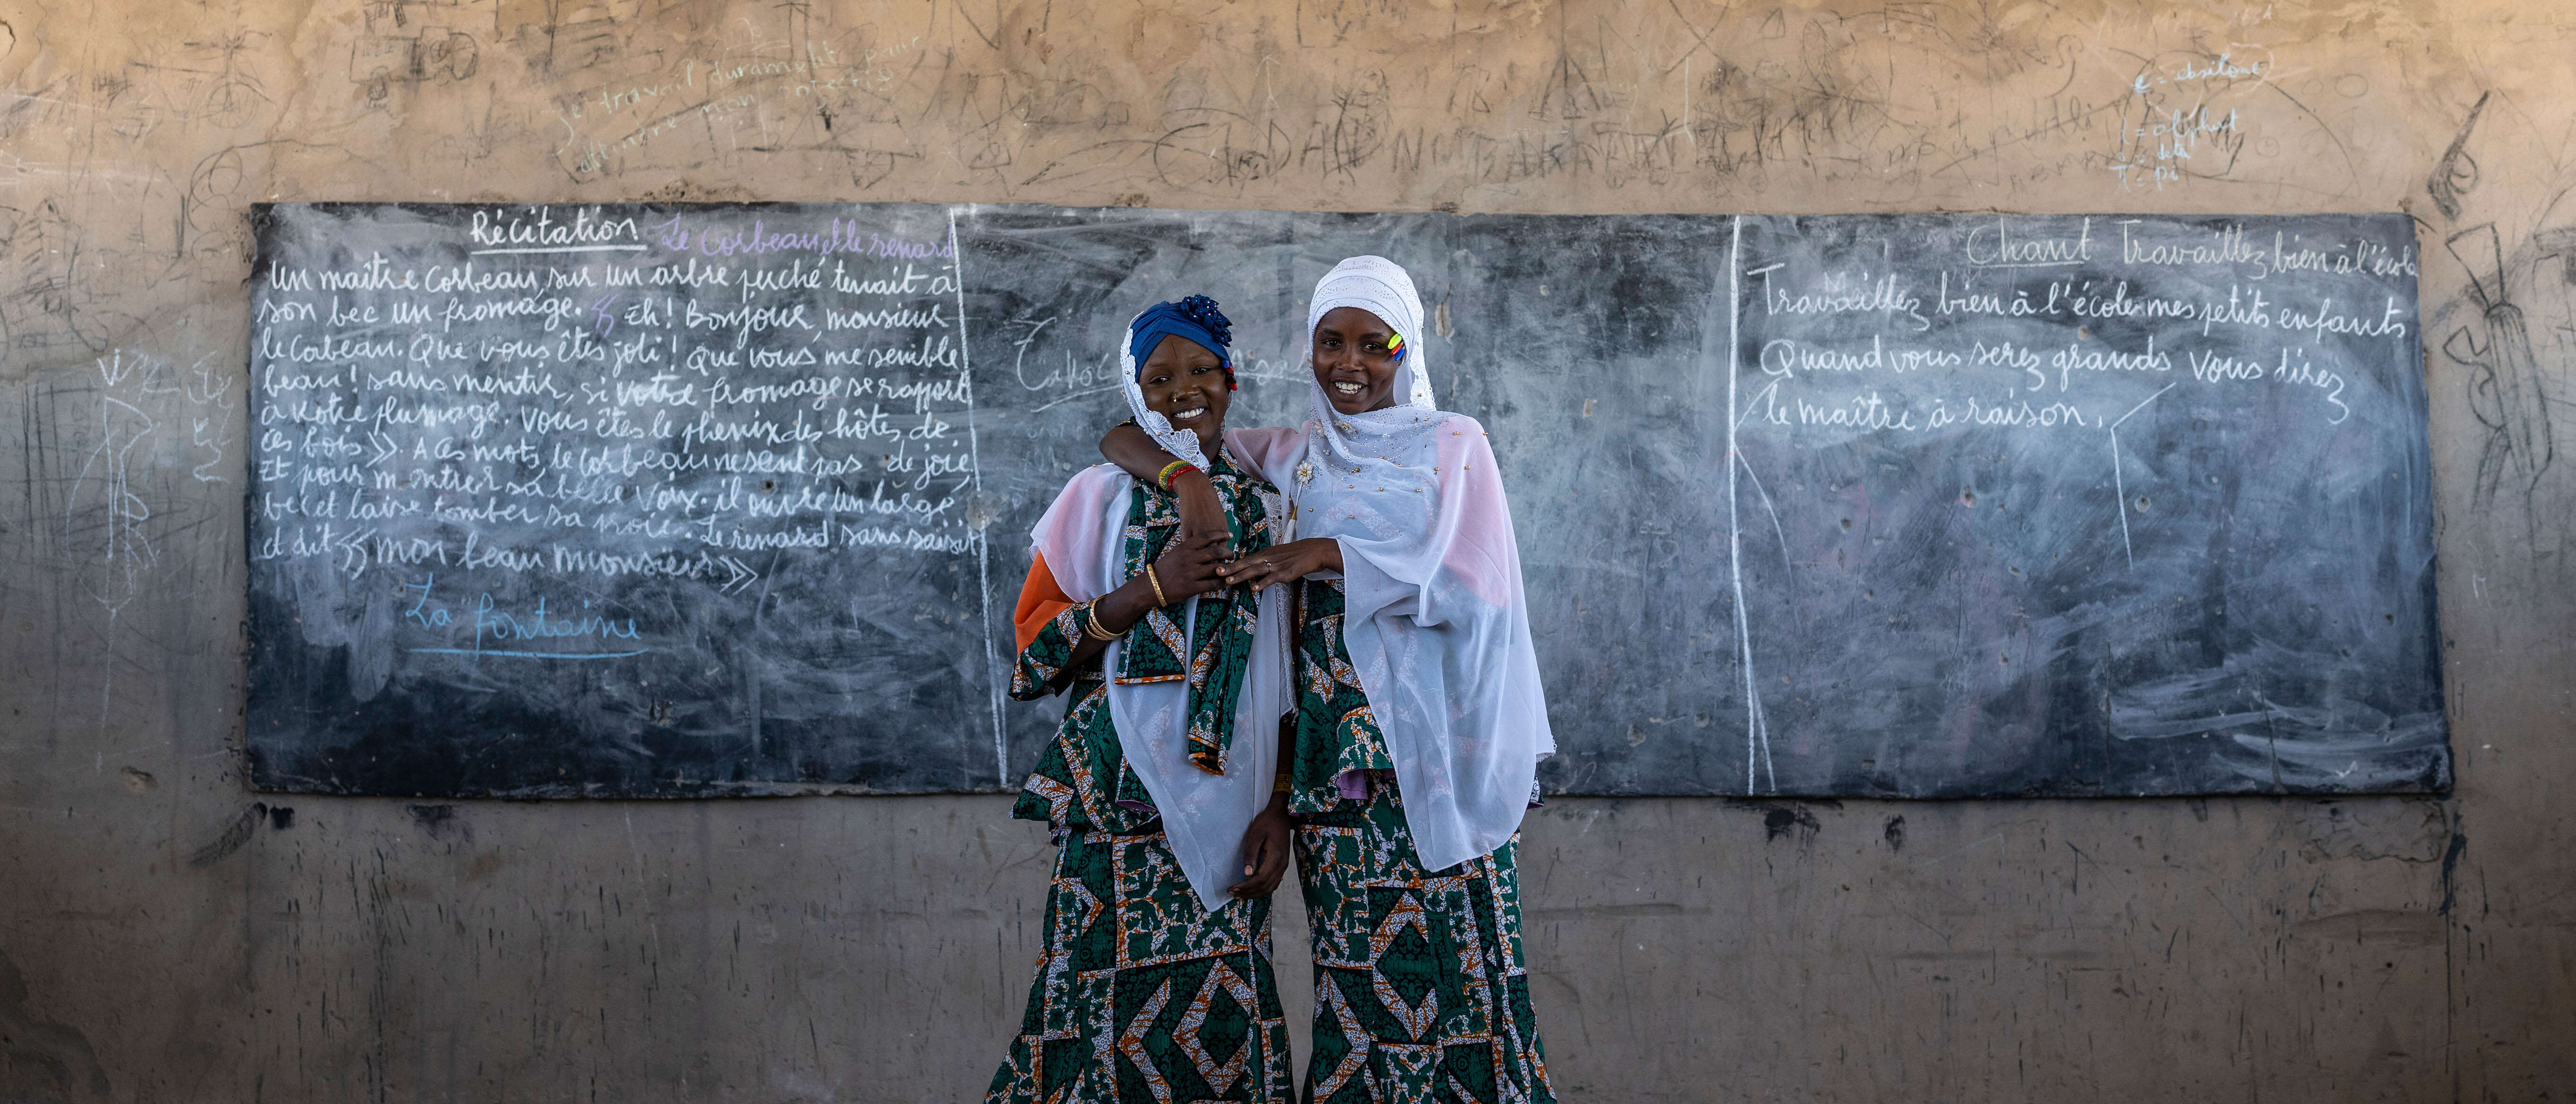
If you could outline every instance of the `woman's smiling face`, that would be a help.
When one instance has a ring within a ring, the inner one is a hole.
[[[1400,360],[1390,347],[1396,335],[1377,315],[1356,307],[1336,307],[1323,314],[1313,334],[1312,367],[1317,381],[1336,412],[1355,414],[1394,406],[1393,388]]]
[[[1165,335],[1139,368],[1139,382],[1147,408],[1164,415],[1174,428],[1195,433],[1205,448],[1217,448],[1229,398],[1227,375],[1217,355],[1194,341],[1175,335]]]

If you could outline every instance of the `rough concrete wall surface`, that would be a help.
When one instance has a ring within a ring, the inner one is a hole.
[[[2576,1093],[2576,836],[2549,786],[2576,766],[2569,730],[2571,465],[2558,458],[2576,338],[2576,167],[2576,13],[2502,0],[2154,5],[2106,0],[1806,4],[1630,2],[769,3],[710,0],[220,0],[199,4],[30,0],[0,14],[0,714],[0,1101],[963,1100],[979,1096],[1024,1000],[1049,849],[998,797],[444,805],[251,794],[240,777],[247,204],[267,200],[911,200],[1297,209],[1558,212],[2410,212],[2419,220],[2447,680],[2459,784],[2446,799],[1809,803],[1560,799],[1529,822],[1525,889],[1537,1000],[1557,1086],[1568,1100],[2551,1100]],[[1298,914],[1283,908],[1281,962],[1301,1000]]]

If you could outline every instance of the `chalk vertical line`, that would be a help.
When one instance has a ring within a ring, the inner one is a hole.
[[[2117,427],[2178,384],[2168,384],[2113,421],[2107,428],[2114,465],[2115,485],[2115,497],[2119,508],[2125,555],[2129,568],[2134,569],[2134,553],[2131,541]]]
[[[1743,461],[1740,457],[1737,461],[1743,465],[1743,475],[1751,483],[1764,506],[1774,528],[1782,555],[1784,574],[1794,570],[1790,552],[1785,540],[1785,532],[1777,516],[1775,508],[1758,476],[1749,466],[1749,461]]]
[[[1755,702],[1755,718],[1759,732],[1765,782],[1772,793],[1777,794],[1776,766],[1768,736],[1767,710],[1762,707],[1757,696]]]
[[[1740,252],[1742,215],[1732,218],[1729,254],[1729,332],[1727,397],[1728,401],[1726,484],[1729,530],[1729,562],[1739,647],[1739,661],[1743,671],[1746,699],[1746,793],[1755,793],[1756,760],[1767,753],[1767,738],[1758,699],[1741,567],[1741,538],[1738,505],[1738,378],[1740,374]]]
[[[1768,738],[1767,712],[1763,709],[1758,694],[1758,679],[1752,675],[1753,667],[1748,635],[1745,641],[1743,658],[1748,674],[1748,685],[1756,688],[1756,692],[1750,695],[1753,727],[1758,736],[1765,779],[1772,792],[1777,793],[1776,768]],[[1783,579],[1787,578],[1793,567],[1784,532],[1762,482],[1746,460],[1739,456],[1734,462],[1741,467],[1743,478],[1750,481],[1771,519],[1783,555]]]
[[[997,785],[1006,791],[1010,785],[1004,722],[1004,695],[992,637],[989,562],[989,517],[974,535],[981,600],[981,622],[996,762]],[[983,508],[980,451],[964,293],[963,253],[956,229],[956,206],[948,208],[948,232],[958,314],[957,319],[962,392],[965,397],[970,458],[974,468],[970,479],[977,505],[969,511],[970,525]]]
[[[2118,506],[2125,553],[2129,567],[2134,569],[2134,555],[2126,509],[2125,491],[2121,473],[2120,449],[2116,429],[2109,431],[2111,452],[2114,462],[2115,486],[2115,499]]]

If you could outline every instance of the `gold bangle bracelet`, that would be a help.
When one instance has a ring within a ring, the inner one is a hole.
[[[1085,634],[1099,640],[1110,641],[1117,639],[1117,634],[1111,632],[1102,625],[1097,617],[1096,603],[1085,609],[1085,622],[1082,628]]]
[[[1170,604],[1167,598],[1151,563],[1145,565],[1145,573],[1156,596],[1158,608],[1165,607]]]

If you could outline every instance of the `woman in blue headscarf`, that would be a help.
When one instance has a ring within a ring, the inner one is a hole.
[[[1288,794],[1274,790],[1284,714],[1290,709],[1285,589],[1229,586],[1218,573],[1228,548],[1266,549],[1284,507],[1274,486],[1228,454],[1221,431],[1232,389],[1228,322],[1212,300],[1196,296],[1147,309],[1129,325],[1123,377],[1134,425],[1174,458],[1149,480],[1097,465],[1072,478],[1032,533],[1035,556],[1014,617],[1020,646],[1011,695],[1025,701],[1068,691],[1070,707],[1025,785],[1013,817],[1047,821],[1060,844],[1041,935],[1045,941],[1023,1023],[989,1089],[988,1104],[1068,1100],[1160,1104],[1188,1099],[1286,1103],[1294,1092],[1284,1020],[1270,961],[1270,897],[1289,864]],[[1208,530],[1183,538],[1171,480],[1186,471],[1213,500]]]
[[[1308,321],[1312,417],[1298,429],[1229,430],[1228,441],[1292,496],[1291,540],[1247,549],[1222,572],[1236,586],[1296,582],[1298,729],[1279,784],[1288,791],[1316,974],[1308,1099],[1319,1104],[1371,1101],[1552,1101],[1536,1029],[1520,932],[1516,854],[1519,825],[1533,801],[1536,760],[1553,751],[1508,506],[1486,433],[1472,417],[1437,410],[1425,364],[1423,310],[1409,273],[1382,257],[1358,256],[1339,263],[1315,286]],[[1103,442],[1103,453],[1130,470],[1155,470],[1170,462],[1148,437],[1122,425]],[[1184,477],[1192,531],[1217,529],[1208,489]]]

